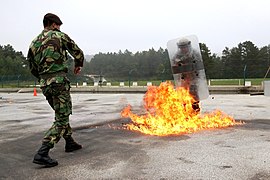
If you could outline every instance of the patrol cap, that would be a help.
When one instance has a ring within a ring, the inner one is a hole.
[[[44,17],[43,22],[47,20],[51,21],[57,24],[58,25],[62,25],[63,24],[59,17],[56,15],[51,13],[47,13]]]

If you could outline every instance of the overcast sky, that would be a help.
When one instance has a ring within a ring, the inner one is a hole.
[[[156,51],[160,47],[165,48],[169,40],[193,34],[197,36],[199,41],[206,44],[212,53],[220,54],[225,47],[234,48],[240,43],[248,40],[253,42],[256,46],[261,47],[270,44],[270,0],[264,0],[165,0],[62,0],[0,0],[1,4],[0,9],[1,14],[0,17],[1,26],[0,31],[0,45],[11,44],[16,51],[21,51],[26,55],[30,43],[43,29],[42,21],[45,14],[49,12],[57,14],[61,19],[63,23],[61,30],[69,35],[79,46],[83,50],[85,54],[91,54],[111,52],[116,52],[127,49],[133,52],[147,50],[153,47]]]

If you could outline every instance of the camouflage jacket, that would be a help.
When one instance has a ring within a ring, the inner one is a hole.
[[[186,64],[193,63],[193,61],[202,61],[201,54],[193,49],[192,51],[191,49],[191,52],[185,54],[178,50],[176,54],[173,58],[174,65],[175,64],[177,65],[182,64]]]
[[[29,48],[27,58],[29,62],[30,69],[32,74],[39,79],[41,87],[51,84],[53,82],[62,83],[66,77],[64,76],[68,71],[67,55],[67,51],[73,56],[75,63],[75,67],[82,67],[84,60],[84,55],[82,51],[68,35],[60,31],[56,30],[52,30],[44,29],[32,42]]]

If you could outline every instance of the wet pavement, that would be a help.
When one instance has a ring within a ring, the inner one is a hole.
[[[202,101],[202,113],[210,112],[214,110],[219,109],[238,120],[245,121],[244,125],[221,129],[207,130],[185,135],[163,137],[151,136],[123,129],[123,125],[131,120],[120,118],[120,112],[127,104],[131,104],[134,112],[141,112],[143,94],[72,94],[73,106],[73,114],[70,119],[71,125],[74,129],[74,138],[83,145],[83,149],[73,153],[64,153],[64,139],[60,141],[50,153],[51,157],[56,158],[59,163],[58,167],[46,168],[32,163],[33,156],[40,145],[44,133],[51,125],[53,121],[53,112],[42,95],[34,96],[30,93],[0,93],[0,179],[105,179],[236,179],[270,179],[270,97],[243,95],[212,95],[206,100]]]

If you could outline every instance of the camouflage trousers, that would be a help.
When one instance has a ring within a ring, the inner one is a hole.
[[[57,143],[60,139],[62,137],[66,139],[67,137],[71,136],[72,132],[72,128],[70,127],[69,120],[69,115],[72,114],[72,105],[70,93],[70,82],[66,81],[62,83],[53,83],[51,84],[41,88],[43,93],[46,98],[46,99],[52,108],[55,112],[55,120],[52,125],[50,129],[46,132],[42,142],[47,144],[52,148],[53,148],[55,143]]]

